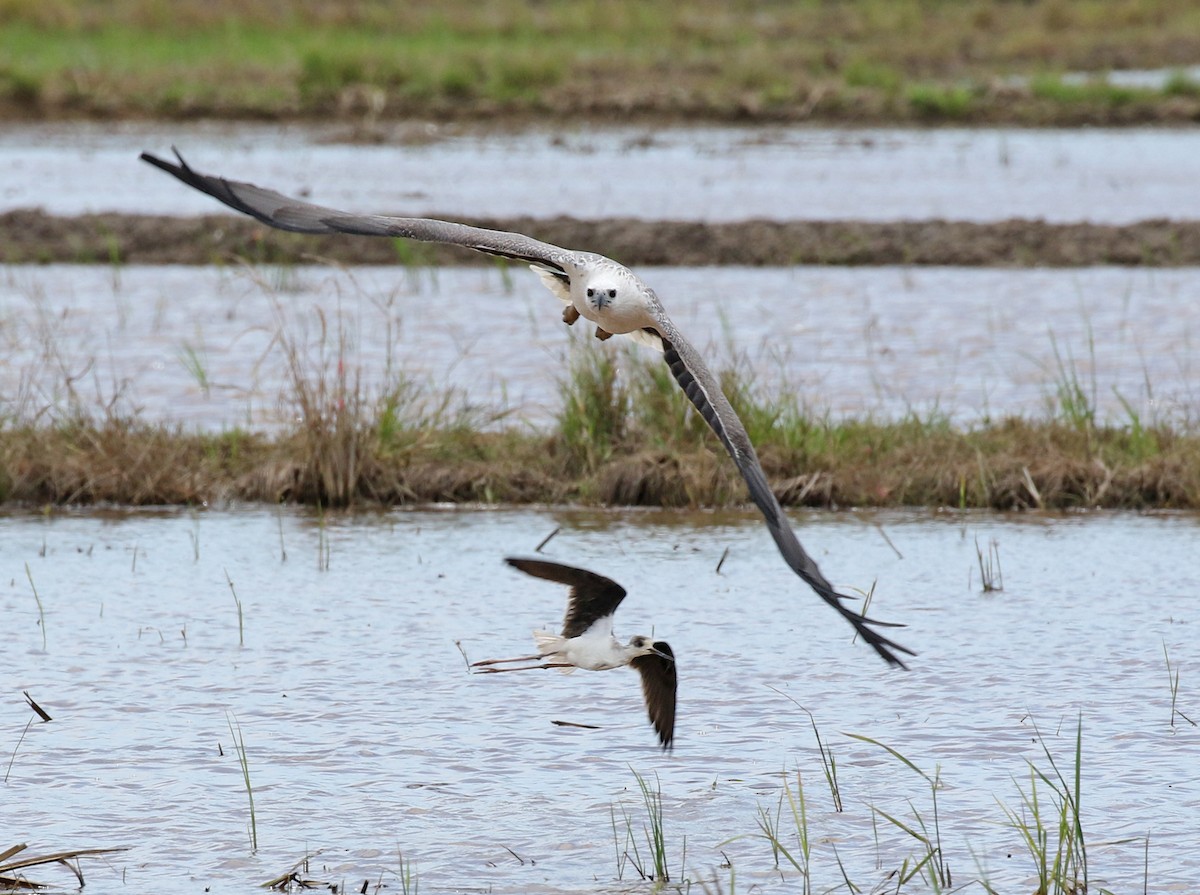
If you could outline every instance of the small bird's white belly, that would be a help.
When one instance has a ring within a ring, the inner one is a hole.
[[[590,638],[584,635],[568,641],[562,653],[563,657],[574,665],[582,669],[595,671],[606,670],[619,667],[623,664],[623,651],[617,640],[610,636],[603,638]]]

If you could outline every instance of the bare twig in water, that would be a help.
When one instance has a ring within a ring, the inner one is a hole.
[[[537,546],[534,552],[540,553],[543,549],[561,530],[561,525],[549,533]]]
[[[556,726],[598,730],[603,728],[601,726],[582,723],[559,720],[552,720],[551,723]]]
[[[26,690],[22,692],[28,704],[41,718],[43,722],[48,722],[52,720],[51,716],[36,703]]]
[[[898,559],[904,559],[903,555],[892,541],[884,529],[881,523],[875,521],[874,525],[887,544],[895,553]]]
[[[719,575],[721,572],[722,567],[728,556],[731,549],[727,546],[724,550],[714,572]]]
[[[60,863],[67,867],[75,876],[81,889],[84,885],[83,875],[77,863],[73,865],[68,863],[81,857],[111,854],[126,851],[126,847],[100,848],[68,850],[14,860],[9,860],[27,848],[26,844],[18,844],[0,851],[0,888],[45,888],[42,884],[31,882],[22,875],[13,873],[29,867]]]
[[[34,719],[30,718],[25,727],[13,751],[5,773],[4,782],[7,783],[15,757]]]
[[[310,859],[323,853],[321,848],[314,852],[307,853],[287,870],[276,877],[261,884],[261,888],[276,889],[283,891],[289,890],[293,885],[302,888],[327,888],[330,884],[308,878]]]
[[[532,865],[536,865],[536,861],[532,859],[527,860],[523,858],[513,850],[505,845],[501,847],[511,855],[523,866],[528,862]]]

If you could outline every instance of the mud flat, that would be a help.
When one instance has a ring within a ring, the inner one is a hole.
[[[798,264],[1059,267],[1109,265],[1186,266],[1200,264],[1200,221],[1151,220],[1126,225],[1058,224],[1032,220],[1013,220],[990,223],[954,221],[755,221],[727,222],[657,221],[623,218],[600,220],[466,217],[464,222],[486,227],[524,232],[564,246],[584,246],[630,265],[706,266],[711,265],[781,266]],[[298,264],[311,263],[437,265],[493,264],[492,260],[448,247],[380,240],[298,236],[271,230],[251,221],[220,215],[191,218],[113,213],[60,217],[31,209],[0,214],[0,244],[4,263],[103,262],[138,264],[220,264],[242,257],[259,262]]]

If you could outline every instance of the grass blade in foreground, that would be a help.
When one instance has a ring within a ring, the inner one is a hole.
[[[31,571],[27,562],[25,564],[25,570],[37,605],[39,617],[39,626],[41,630],[43,645],[43,653],[47,648],[47,637],[43,605],[33,580]]]
[[[924,850],[924,855],[909,873],[907,879],[924,872],[926,866],[930,867],[928,882],[938,891],[948,888],[952,885],[952,875],[943,849],[938,806],[938,792],[942,785],[939,764],[932,777],[897,750],[875,739],[863,735],[848,733],[851,738],[882,748],[906,766],[921,776],[929,785],[932,802],[932,833],[924,817],[910,800],[909,805],[920,831],[873,805],[873,811],[920,843]]]
[[[257,852],[258,847],[253,792],[250,779],[247,754],[240,724],[232,714],[227,713],[227,721],[242,773],[249,804],[249,831],[252,848],[252,852]]]

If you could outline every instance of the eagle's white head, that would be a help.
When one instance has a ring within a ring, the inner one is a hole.
[[[607,263],[595,264],[582,276],[572,280],[572,301],[581,314],[610,333],[630,333],[656,324],[649,302],[649,291],[633,273],[626,268],[605,259]]]

